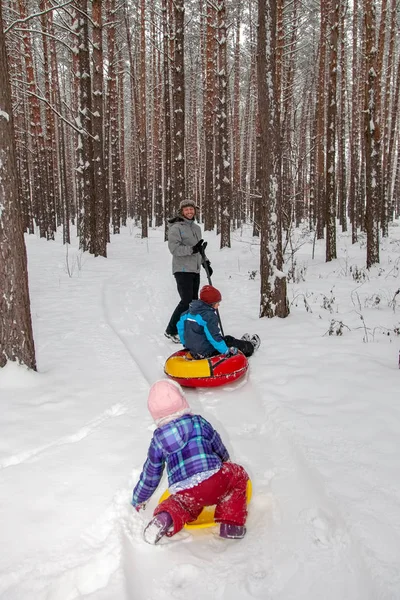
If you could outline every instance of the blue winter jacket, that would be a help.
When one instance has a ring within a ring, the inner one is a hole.
[[[137,484],[133,492],[132,505],[136,506],[148,500],[156,489],[161,479],[165,464],[167,465],[168,483],[170,488],[183,489],[193,487],[219,470],[224,462],[229,460],[229,454],[218,433],[207,420],[199,415],[186,414],[156,429],[149,447],[148,456]]]
[[[189,305],[189,310],[182,314],[177,326],[179,336],[181,342],[187,350],[189,350],[194,357],[205,357],[210,356],[216,352],[223,353],[228,352],[228,347],[221,334],[217,314],[214,308],[210,305],[200,300],[193,300]]]

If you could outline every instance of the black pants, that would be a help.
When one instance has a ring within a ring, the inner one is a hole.
[[[190,302],[195,299],[198,299],[198,295],[200,284],[200,273],[194,273],[178,272],[174,274],[177,284],[178,293],[181,299],[173,313],[166,329],[166,333],[173,335],[177,334],[177,324],[183,312],[188,310]]]
[[[228,347],[235,347],[239,349],[246,357],[251,357],[254,352],[254,348],[253,344],[249,341],[244,340],[235,338],[229,335],[224,335],[224,339]]]
[[[229,335],[225,335],[224,340],[228,347],[234,347],[240,350],[246,357],[250,357],[254,352],[254,347],[252,343],[246,340],[238,339],[234,337]],[[216,349],[212,354],[203,357],[206,358],[220,354]],[[194,355],[195,359],[197,357]]]

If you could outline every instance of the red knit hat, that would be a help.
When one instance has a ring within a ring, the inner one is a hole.
[[[200,300],[208,304],[213,304],[221,301],[222,297],[220,291],[214,287],[210,285],[204,285],[200,291]]]

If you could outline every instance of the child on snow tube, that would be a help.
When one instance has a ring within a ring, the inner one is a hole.
[[[228,335],[222,337],[217,311],[222,298],[220,291],[211,285],[205,285],[200,291],[200,299],[192,301],[189,306],[189,310],[183,313],[177,325],[178,332],[181,342],[194,358],[206,358],[218,354],[235,354],[239,349],[246,357],[250,357],[260,344],[260,339],[258,335],[244,334],[240,340]]]
[[[247,513],[246,492],[248,475],[243,467],[229,461],[229,454],[218,433],[207,420],[199,415],[193,415],[181,387],[176,382],[169,380],[160,380],[151,386],[148,399],[148,408],[157,426],[149,446],[148,455],[138,482],[133,491],[132,504],[136,510],[140,511],[159,485],[165,465],[167,469],[170,496],[156,507],[153,518],[145,528],[144,538],[147,543],[156,544],[164,535],[172,536],[181,530],[185,524],[196,520],[205,506],[216,505],[214,519],[220,526],[220,536],[224,538],[239,539],[244,537]]]

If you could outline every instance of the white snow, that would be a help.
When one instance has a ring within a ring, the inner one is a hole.
[[[365,271],[365,238],[352,247],[350,233],[338,237],[339,260],[324,263],[325,243],[317,240],[315,257],[312,261],[312,238],[298,232],[294,241],[296,282],[288,285],[291,314],[287,319],[259,319],[259,246],[249,227],[232,233],[232,248],[219,251],[219,237],[206,231],[207,251],[214,270],[213,283],[222,291],[221,317],[226,332],[240,337],[245,332],[260,334],[262,345],[251,359],[248,380],[213,390],[188,390],[189,404],[218,428],[234,460],[245,466],[254,482],[245,539],[237,541],[219,539],[217,529],[186,530],[154,547],[143,542],[142,532],[165,485],[165,480],[144,511],[137,514],[130,505],[131,489],[139,476],[154,425],[146,409],[148,386],[163,375],[164,360],[177,348],[162,335],[178,298],[162,228],[149,230],[149,238],[143,240],[131,222],[108,246],[108,259],[80,254],[76,238],[66,257],[60,232],[54,242],[27,235],[31,302],[39,373],[13,363],[0,370],[0,599],[5,600],[210,600],[278,600],[392,600],[400,598],[400,473],[399,469],[400,393],[400,307],[400,227],[390,227],[390,238],[381,242],[381,265]]]

